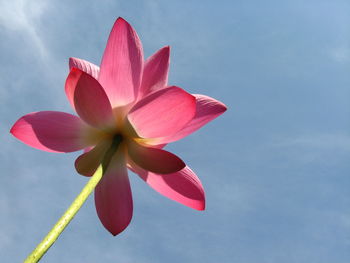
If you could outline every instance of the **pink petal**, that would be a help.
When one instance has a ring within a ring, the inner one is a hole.
[[[205,210],[205,193],[202,185],[199,179],[191,169],[187,166],[180,171],[170,174],[161,175],[154,173],[148,172],[134,165],[130,168],[136,173],[150,186],[155,190],[161,194],[167,197],[184,205],[192,208],[198,210]]]
[[[70,58],[69,59],[69,69],[75,68],[79,69],[84,72],[90,75],[96,79],[98,79],[99,72],[100,70],[98,66],[85,60],[77,58],[72,57]]]
[[[75,162],[75,167],[78,173],[85,176],[92,176],[98,167],[102,162],[105,155],[105,154],[111,145],[111,140],[103,140],[92,149],[86,150],[88,149],[84,149],[84,153],[77,158]]]
[[[43,111],[31,113],[20,118],[13,126],[10,132],[18,139],[28,145],[38,149],[50,152],[72,152],[83,149],[89,145],[87,141],[84,137],[84,134],[87,130],[87,126],[77,117],[68,113],[51,111]]]
[[[66,80],[65,87],[65,91],[68,99],[73,109],[75,109],[74,102],[74,91],[77,83],[80,77],[82,71],[90,75],[97,80],[99,72],[99,67],[87,61],[81,59],[75,58],[70,58],[69,61],[70,74],[68,76]],[[72,69],[80,69],[78,70],[73,70],[72,72]]]
[[[153,55],[146,60],[144,68],[143,73],[140,91],[139,98],[141,98],[157,90],[165,88],[167,85],[168,78],[169,64],[170,47],[168,46],[163,48],[158,51]]]
[[[161,174],[167,174],[176,172],[180,170],[186,166],[184,162],[180,158],[173,154],[164,150],[156,148],[150,148],[142,146],[137,143],[130,142],[128,145],[128,151],[129,155],[133,162],[134,162],[139,166],[146,170]]]
[[[175,134],[158,139],[154,141],[149,143],[156,143],[156,144],[173,142],[183,138],[187,136],[196,131],[206,124],[220,115],[226,111],[227,107],[222,103],[208,96],[203,95],[193,94],[196,98],[196,113],[193,119],[182,129]]]
[[[133,211],[132,195],[131,191],[125,163],[121,153],[114,155],[106,172],[97,186],[95,190],[95,202],[97,213],[103,225],[111,234],[116,235],[123,231],[127,227],[131,220]]]
[[[192,95],[177,87],[169,87],[152,93],[135,104],[128,114],[128,118],[131,124],[135,129],[139,136],[145,138],[151,138],[169,136],[174,134],[185,126],[193,118],[196,109],[195,107],[196,103],[195,99]]]
[[[65,92],[69,102],[74,110],[76,111],[74,103],[74,95],[75,89],[79,80],[81,76],[83,71],[74,67],[72,68],[71,68],[70,72],[67,77],[65,84]]]
[[[140,85],[143,63],[143,54],[142,45],[134,29],[122,18],[118,18],[114,25],[110,34],[100,67],[99,81],[104,88],[110,100],[113,107],[125,105],[135,100]]]
[[[111,105],[105,92],[101,86],[98,81],[91,76],[84,72],[78,69],[73,68],[70,73],[68,77],[66,82],[71,83],[75,82],[77,85],[66,85],[66,92],[68,97],[73,100],[75,109],[79,116],[87,123],[93,126],[97,127],[109,125],[113,124],[113,114],[112,110]],[[70,82],[68,79],[73,79]]]

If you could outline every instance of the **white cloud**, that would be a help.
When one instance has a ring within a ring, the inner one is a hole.
[[[342,63],[350,61],[350,48],[348,47],[338,47],[336,48],[335,48],[330,51],[330,55],[332,59],[338,62],[342,62]]]
[[[41,0],[32,1],[28,0],[18,0],[10,1],[2,0],[0,3],[0,26],[5,28],[9,30],[17,31],[21,31],[25,32],[36,47],[38,48],[40,55],[44,57],[48,55],[47,50],[41,38],[36,29],[35,24],[35,20],[39,18],[43,14],[47,7],[47,3],[45,1]]]

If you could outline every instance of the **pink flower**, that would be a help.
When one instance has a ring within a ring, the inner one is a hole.
[[[205,199],[203,187],[195,173],[177,156],[162,149],[166,144],[180,139],[192,133],[225,111],[225,105],[215,99],[202,95],[192,95],[177,86],[167,86],[170,47],[162,48],[144,62],[142,44],[134,30],[123,18],[118,18],[110,34],[100,67],[81,59],[71,58],[69,62],[70,70],[65,86],[65,91],[69,101],[79,117],[63,112],[50,111],[34,112],[20,118],[11,129],[11,133],[21,141],[37,149],[52,152],[71,152],[84,149],[84,153],[76,159],[75,165],[78,172],[86,176],[91,176],[103,159],[113,143],[120,142],[119,147],[111,157],[107,170],[95,190],[95,202],[98,215],[103,225],[114,235],[123,231],[128,225],[132,217],[133,203],[127,171],[127,167],[136,173],[155,190],[171,199],[198,210],[205,210]]]

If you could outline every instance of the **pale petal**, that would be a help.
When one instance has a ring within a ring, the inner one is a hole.
[[[64,112],[48,111],[41,111],[28,114],[20,118],[13,126],[10,132],[18,139],[28,145],[38,149],[50,152],[71,152],[83,149],[89,145],[85,138],[85,134],[88,128],[81,120],[81,119],[73,115]]]
[[[131,220],[133,211],[132,195],[125,162],[123,158],[122,154],[115,154],[110,163],[105,174],[95,189],[95,202],[97,213],[103,225],[111,234],[116,235],[123,231],[127,227]]]
[[[144,66],[142,79],[140,91],[139,98],[141,98],[157,90],[165,88],[167,85],[168,78],[169,64],[170,47],[168,46],[161,49],[154,54],[145,61],[145,66]]]
[[[145,138],[151,138],[169,136],[174,134],[185,126],[194,116],[196,108],[196,104],[195,97],[183,90],[177,87],[171,87],[159,90],[147,96],[135,104],[128,114],[128,119],[139,136]]]
[[[132,160],[134,162],[139,166],[146,170],[162,174],[167,174],[175,172],[180,170],[185,167],[185,163],[181,159],[175,155],[171,153],[161,149],[144,147],[137,143],[130,142],[128,145],[128,150],[129,156]]]
[[[187,166],[180,171],[170,174],[165,174],[165,175],[153,173],[142,169],[134,164],[132,164],[131,169],[136,173],[150,186],[155,190],[161,194],[167,197],[184,205],[192,208],[198,210],[205,210],[205,193],[202,185],[199,179],[193,171]]]
[[[69,69],[75,68],[79,69],[84,72],[90,75],[96,79],[98,79],[99,72],[100,70],[98,66],[92,63],[82,59],[72,57],[70,58],[69,59]]]
[[[118,18],[114,25],[110,34],[100,67],[99,81],[104,88],[110,100],[113,107],[125,105],[135,100],[140,86],[143,63],[143,54],[142,45],[134,29],[122,18]]]
[[[98,81],[91,76],[84,72],[78,69],[73,68],[70,73],[67,79],[76,79],[76,86],[66,85],[66,91],[68,96],[73,96],[73,100],[75,109],[79,116],[87,123],[93,126],[98,127],[112,125],[113,123],[113,114],[111,105],[105,92],[101,86]]]

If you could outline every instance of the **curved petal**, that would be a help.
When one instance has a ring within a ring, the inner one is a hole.
[[[162,144],[171,142],[176,141],[185,137],[191,134],[196,131],[209,122],[219,116],[227,110],[227,107],[223,103],[212,98],[208,96],[196,94],[192,94],[196,99],[196,111],[195,115],[191,121],[185,125],[186,126],[173,135],[148,141],[149,144]]]
[[[81,76],[83,71],[79,69],[73,67],[67,77],[65,84],[65,92],[69,102],[74,110],[76,111],[74,103],[74,95],[75,89],[79,80]]]
[[[212,120],[216,118],[226,111],[227,107],[223,103],[208,96],[198,94],[194,94],[196,101],[196,112],[194,117],[183,129],[178,132],[173,136],[171,141],[175,141],[180,139],[194,132]]]
[[[174,173],[162,175],[146,171],[138,167],[133,164],[131,168],[134,172],[138,174],[148,185],[161,194],[171,199],[184,205],[197,210],[205,210],[205,193],[202,185],[199,179],[193,171],[187,166],[180,171]]]
[[[128,145],[128,151],[129,155],[133,162],[134,162],[139,166],[146,170],[161,174],[166,174],[173,173],[182,169],[187,165],[183,162],[180,158],[173,154],[164,150],[156,148],[150,148],[139,145],[138,143],[130,142]]]
[[[102,162],[105,155],[107,151],[111,145],[111,140],[103,140],[92,149],[84,149],[84,153],[77,158],[75,162],[75,167],[78,173],[85,176],[92,176]]]
[[[151,138],[169,136],[174,134],[185,126],[194,116],[196,108],[195,109],[196,102],[193,96],[180,88],[172,86],[168,88],[162,89],[151,94],[141,100],[134,105],[128,114],[128,119],[131,124],[139,136],[145,138]]]
[[[122,18],[118,18],[114,25],[110,34],[100,67],[99,81],[104,88],[110,100],[113,107],[125,105],[135,100],[140,84],[143,65],[143,54],[142,45],[134,29]]]
[[[79,69],[84,72],[90,75],[96,79],[98,79],[99,72],[100,70],[98,66],[92,63],[82,59],[72,57],[70,58],[69,59],[69,69],[75,68]]]
[[[74,104],[75,109],[79,116],[87,123],[91,125],[96,127],[105,126],[113,124],[113,114],[111,105],[105,92],[101,86],[98,81],[88,74],[78,69],[73,68],[70,73],[67,79],[66,83],[73,84],[74,81],[76,85],[66,85],[66,91],[67,95]]]
[[[18,139],[28,145],[38,149],[50,152],[71,152],[83,149],[89,145],[86,135],[88,129],[86,125],[77,117],[68,113],[52,111],[42,111],[28,114],[20,118],[13,126],[10,132]]]
[[[132,195],[126,167],[122,154],[115,154],[101,180],[95,190],[95,202],[97,213],[103,225],[111,234],[116,235],[123,231],[129,224],[132,218],[133,208]]]
[[[167,86],[168,78],[169,65],[170,59],[169,60],[170,52],[170,47],[166,46],[158,51],[146,60],[144,66],[142,79],[141,86],[139,93],[139,99],[157,90],[165,88]]]

